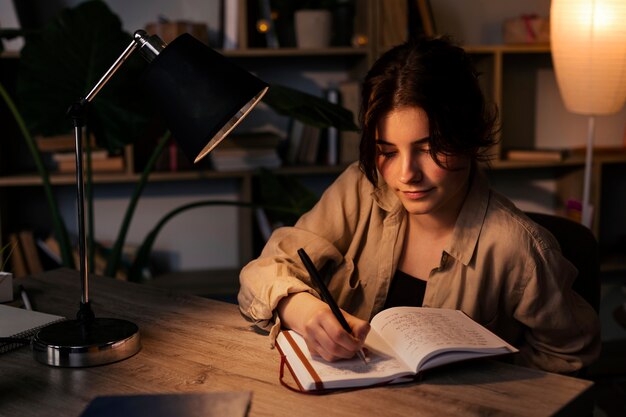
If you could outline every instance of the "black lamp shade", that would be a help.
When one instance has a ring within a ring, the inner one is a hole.
[[[148,66],[141,82],[148,97],[166,123],[176,141],[190,160],[196,162],[209,153],[261,99],[268,87],[266,83],[229,61],[223,56],[188,34],[183,34],[170,43]]]

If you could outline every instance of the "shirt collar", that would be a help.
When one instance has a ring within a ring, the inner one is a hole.
[[[378,181],[377,183],[378,185],[373,192],[372,196],[374,200],[380,208],[390,213],[391,214],[395,214],[400,211],[403,207],[401,202],[394,192],[385,182],[382,178],[382,176],[379,172],[377,176]]]
[[[450,242],[449,247],[446,252],[457,259],[463,264],[467,266],[471,261],[474,255],[487,210],[489,200],[490,192],[487,179],[484,173],[479,169],[475,169],[471,185],[456,222]]]
[[[470,263],[474,254],[482,228],[488,205],[490,193],[487,178],[480,168],[474,168],[469,190],[454,227],[450,243],[445,251],[465,265]],[[403,208],[401,201],[378,174],[378,187],[373,191],[372,195],[378,206],[395,217]]]

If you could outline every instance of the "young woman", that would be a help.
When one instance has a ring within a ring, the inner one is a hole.
[[[594,360],[599,352],[599,321],[593,309],[570,288],[578,271],[564,258],[554,237],[531,221],[507,199],[490,189],[478,165],[488,147],[494,143],[494,112],[488,110],[477,80],[477,75],[464,51],[445,38],[425,38],[395,47],[379,58],[367,75],[363,85],[360,118],[362,133],[359,164],[353,164],[327,189],[316,206],[293,226],[275,230],[260,256],[241,270],[240,311],[275,338],[282,325],[303,335],[311,352],[329,360],[352,357],[361,347],[369,329],[368,320],[380,310],[397,304],[459,309],[521,350],[515,357],[517,363],[554,372],[573,373]],[[301,246],[329,279],[329,287],[352,329],[352,334],[345,332],[315,290],[296,252]]]

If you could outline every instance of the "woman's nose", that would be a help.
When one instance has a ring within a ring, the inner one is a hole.
[[[400,178],[399,178],[402,183],[409,183],[421,180],[422,174],[419,163],[418,158],[414,155],[408,155],[402,159],[401,166]]]

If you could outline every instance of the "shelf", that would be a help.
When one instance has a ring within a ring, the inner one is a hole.
[[[244,178],[257,175],[257,171],[252,170],[246,171],[231,171],[221,172],[209,170],[202,171],[162,172],[155,172],[150,175],[148,182],[155,182],[182,181],[208,179],[231,179]],[[334,175],[338,174],[344,170],[347,166],[296,166],[292,167],[285,167],[271,170],[278,175]],[[39,186],[43,183],[37,174],[23,174],[25,175],[0,176],[0,187],[10,187]],[[141,174],[109,173],[99,173],[94,175],[93,180],[95,184],[102,183],[114,184],[119,183],[136,183],[140,178]],[[70,185],[75,184],[75,176],[72,174],[51,174],[50,179],[51,185]]]
[[[251,48],[231,50],[217,50],[222,54],[228,57],[239,58],[260,58],[283,57],[295,57],[318,56],[365,56],[368,52],[366,48],[342,47],[334,47],[332,48],[313,49],[299,48]]]
[[[150,175],[149,182],[164,182],[187,181],[206,179],[240,179],[258,175],[258,171],[253,170],[243,171],[220,171],[205,170],[201,171],[163,172],[155,172]],[[492,170],[531,169],[554,168],[581,167],[585,164],[584,155],[567,158],[563,161],[524,161],[498,160],[492,161],[487,169]],[[275,175],[339,175],[348,165],[325,166],[319,165],[311,166],[287,166],[271,170]],[[10,176],[0,176],[0,187],[41,186],[41,179],[36,173]],[[108,173],[99,173],[94,176],[94,183],[134,183],[140,179],[140,174]],[[594,155],[593,163],[598,164],[626,163],[626,154],[616,154],[612,155]],[[71,185],[75,183],[75,178],[73,174],[51,174],[50,179],[52,185]]]
[[[368,54],[367,46],[363,47],[335,47],[314,49],[302,48],[245,48],[229,50],[214,49],[227,57],[240,58],[302,57],[309,56],[364,56]],[[517,53],[550,53],[550,45],[544,44],[531,44],[509,45],[493,44],[495,45],[467,45],[463,47],[467,52],[474,54]],[[21,52],[17,51],[5,51],[0,54],[0,58],[19,58]]]
[[[528,44],[510,45],[499,44],[495,45],[468,45],[463,47],[467,52],[472,53],[492,54],[495,53],[549,53],[551,49],[549,44]]]

